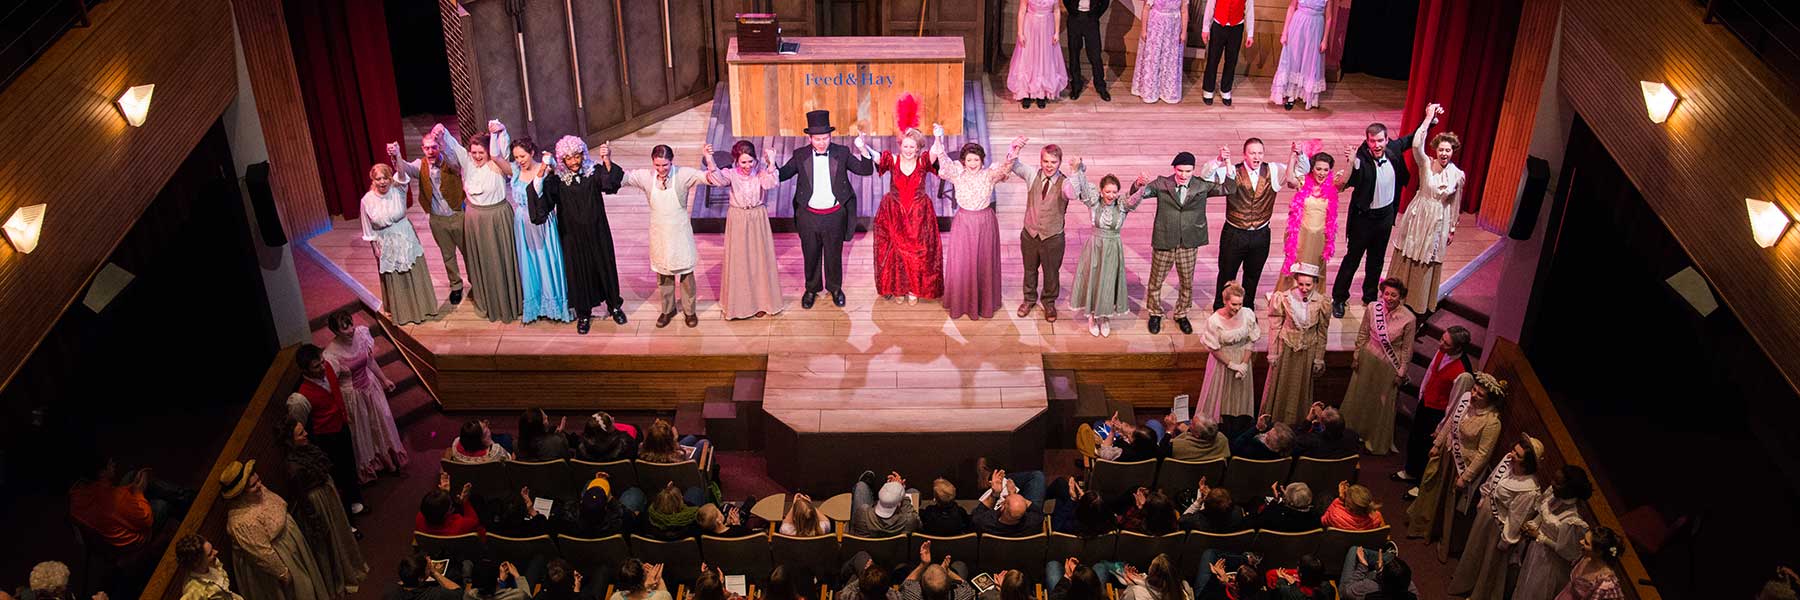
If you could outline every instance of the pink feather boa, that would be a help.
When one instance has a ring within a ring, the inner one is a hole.
[[[1303,219],[1305,199],[1317,189],[1327,201],[1327,208],[1324,234],[1325,238],[1322,262],[1328,262],[1333,255],[1335,248],[1339,202],[1339,191],[1328,178],[1325,182],[1316,181],[1308,163],[1308,171],[1300,188],[1292,198],[1288,212],[1286,236],[1284,240],[1284,262],[1280,272],[1283,277],[1290,274],[1292,265],[1296,263],[1301,224]]]

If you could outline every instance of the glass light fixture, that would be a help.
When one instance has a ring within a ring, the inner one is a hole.
[[[1640,81],[1642,91],[1645,101],[1648,117],[1653,123],[1660,124],[1665,122],[1681,99],[1677,94],[1664,83],[1658,82]]]
[[[1791,223],[1791,219],[1781,208],[1770,202],[1746,198],[1745,201],[1754,239],[1759,246],[1767,248],[1778,242]]]
[[[42,222],[47,208],[47,204],[36,204],[17,208],[5,223],[3,229],[7,238],[16,249],[22,253],[30,254],[39,243]]]
[[[129,124],[134,127],[141,127],[146,119],[155,86],[154,84],[145,84],[131,87],[117,100],[117,104]]]

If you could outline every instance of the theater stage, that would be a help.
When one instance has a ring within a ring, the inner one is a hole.
[[[700,325],[690,330],[678,320],[662,330],[653,324],[659,308],[646,250],[648,212],[641,192],[631,188],[607,200],[630,322],[622,327],[598,318],[586,337],[564,322],[488,323],[466,301],[438,320],[403,328],[428,354],[430,381],[447,410],[507,410],[528,407],[672,410],[685,403],[738,399],[714,412],[722,423],[741,415],[742,434],[769,445],[770,458],[827,454],[856,439],[858,453],[905,463],[909,449],[981,438],[994,447],[965,450],[1027,458],[1060,424],[1049,421],[1046,406],[1079,383],[1103,385],[1110,400],[1165,407],[1174,393],[1199,391],[1204,349],[1198,335],[1184,335],[1169,321],[1159,336],[1144,331],[1143,290],[1149,271],[1151,209],[1129,217],[1123,236],[1135,315],[1115,319],[1111,338],[1092,337],[1062,295],[1057,323],[1015,316],[1022,276],[1017,240],[1024,194],[1023,183],[1011,179],[997,187],[1005,304],[993,320],[949,320],[936,301],[909,306],[881,300],[874,291],[872,239],[860,232],[845,251],[846,307],[837,308],[824,298],[810,311],[798,307],[803,284],[800,247],[794,235],[777,234],[775,242],[789,308],[762,320],[721,321],[716,304],[723,235],[698,233]],[[1163,174],[1173,154],[1186,150],[1205,157],[1228,145],[1237,156],[1245,137],[1263,137],[1273,160],[1284,160],[1290,140],[1318,137],[1335,153],[1358,141],[1369,122],[1382,121],[1398,134],[1412,129],[1397,122],[1406,84],[1352,74],[1334,88],[1319,111],[1288,111],[1253,98],[1268,80],[1249,78],[1235,107],[1203,106],[1195,83],[1183,105],[1145,105],[1129,94],[1128,82],[1114,82],[1114,103],[1089,96],[1027,111],[983,84],[990,138],[996,146],[1026,135],[1028,161],[1044,143],[1060,143],[1067,157],[1082,156],[1093,178],[1111,172],[1128,181],[1138,173]],[[708,103],[613,142],[614,157],[626,168],[646,167],[653,144],[672,144],[680,164],[694,164],[712,113]],[[323,260],[378,298],[377,265],[355,222],[343,222],[307,242]],[[1465,217],[1445,264],[1445,279],[1474,260],[1497,239]],[[1332,364],[1347,366],[1361,310],[1354,296],[1349,313],[1331,324]],[[1210,308],[1217,269],[1217,247],[1206,246],[1197,264],[1195,321]],[[1063,282],[1067,289],[1090,228],[1086,211],[1071,207]],[[447,294],[444,273],[422,211],[412,215],[441,296]],[[1276,241],[1260,290],[1271,291],[1282,254]],[[1214,240],[1224,219],[1222,197],[1208,201]],[[920,433],[890,446],[871,446],[872,434]],[[1284,192],[1272,225],[1278,236],[1286,228]],[[1324,381],[1318,393],[1341,395],[1343,382]],[[1344,246],[1340,243],[1326,275],[1335,274]],[[968,432],[1012,432],[1007,436],[966,436]]]

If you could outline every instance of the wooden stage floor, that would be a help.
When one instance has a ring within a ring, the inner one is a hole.
[[[1119,354],[1205,352],[1198,335],[1184,335],[1169,321],[1159,336],[1145,332],[1142,303],[1149,270],[1152,209],[1131,216],[1124,231],[1127,269],[1136,314],[1114,320],[1112,337],[1094,338],[1067,303],[1080,250],[1090,236],[1089,216],[1077,205],[1067,215],[1069,240],[1057,323],[1013,316],[1021,295],[1022,269],[1017,241],[1024,195],[1023,184],[1015,179],[997,186],[1005,304],[994,320],[949,320],[937,301],[908,306],[881,300],[874,290],[871,236],[860,232],[845,251],[846,307],[839,309],[824,298],[810,311],[798,307],[803,280],[799,242],[791,233],[775,236],[783,286],[790,293],[787,311],[761,320],[722,321],[716,306],[723,235],[699,234],[700,327],[656,328],[656,281],[647,261],[647,211],[641,192],[629,188],[608,203],[630,322],[622,327],[597,319],[589,336],[578,336],[572,324],[541,321],[527,325],[481,321],[467,301],[438,320],[404,328],[437,355],[527,357],[541,355],[704,357],[708,355],[767,355],[766,409],[793,425],[835,431],[887,431],[903,421],[912,430],[949,430],[976,427],[988,417],[1026,418],[1045,407],[1044,353]],[[1360,140],[1365,125],[1377,120],[1400,132],[1410,128],[1397,122],[1406,84],[1353,74],[1335,87],[1319,111],[1288,111],[1253,98],[1268,80],[1251,77],[1236,107],[1202,105],[1194,82],[1187,103],[1147,105],[1128,93],[1128,82],[1114,82],[1114,102],[1102,103],[1093,95],[1027,111],[984,84],[991,139],[1000,146],[1017,136],[1028,136],[1027,161],[1046,143],[1062,144],[1066,157],[1082,156],[1093,178],[1111,172],[1128,181],[1138,173],[1165,174],[1172,156],[1183,149],[1205,157],[1228,145],[1236,156],[1245,137],[1262,137],[1276,159],[1296,139],[1320,138],[1334,152]],[[647,166],[652,145],[670,142],[683,165],[695,161],[711,107],[703,105],[613,142],[614,154],[627,167]],[[377,265],[355,222],[342,222],[307,242],[325,258],[378,297]],[[1465,215],[1460,234],[1447,252],[1445,279],[1481,255],[1498,237],[1475,226],[1472,215]],[[1195,280],[1195,321],[1205,318],[1217,273],[1217,245],[1202,248]],[[1361,309],[1355,297],[1346,318],[1332,322],[1329,349],[1346,350],[1353,343]],[[413,214],[440,297],[447,293],[442,266],[422,211]],[[1260,291],[1272,290],[1281,259],[1281,242],[1273,243]],[[1222,197],[1208,201],[1214,241],[1224,218]],[[1279,197],[1273,230],[1285,233],[1288,192]],[[1326,276],[1335,275],[1344,247],[1340,241]],[[1163,301],[1175,300],[1173,272]]]

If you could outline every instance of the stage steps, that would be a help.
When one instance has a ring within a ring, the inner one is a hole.
[[[1399,388],[1396,409],[1402,428],[1410,424],[1411,417],[1418,405],[1419,386],[1423,381],[1431,360],[1439,349],[1443,333],[1451,326],[1461,326],[1469,330],[1472,340],[1467,352],[1473,364],[1479,367],[1483,349],[1480,344],[1485,340],[1489,316],[1457,301],[1451,296],[1440,301],[1438,308],[1420,323],[1418,336],[1414,342],[1413,354],[1410,358],[1406,370],[1409,380]]]
[[[295,252],[296,271],[303,283],[302,292],[313,343],[323,347],[333,339],[327,323],[330,315],[341,310],[351,311],[359,324],[368,325],[375,342],[372,352],[383,373],[397,386],[388,395],[389,407],[398,428],[402,429],[439,412],[437,403],[425,389],[419,376],[405,361],[396,345],[375,322],[359,296],[330,274],[309,255]]]

